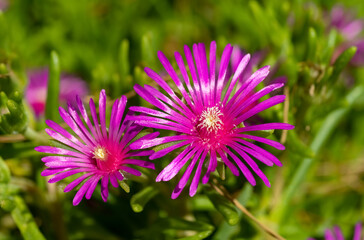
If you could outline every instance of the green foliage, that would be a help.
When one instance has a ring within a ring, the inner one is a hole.
[[[157,57],[159,49],[172,61],[175,51],[183,52],[183,46],[203,41],[207,46],[212,40],[217,40],[217,54],[219,58],[226,43],[237,45],[248,53],[263,52],[265,57],[252,70],[271,64],[271,72],[266,82],[274,81],[277,76],[285,76],[287,81],[283,94],[287,95],[286,102],[261,113],[255,122],[286,122],[296,125],[292,131],[259,131],[248,133],[284,142],[286,151],[279,151],[263,144],[255,143],[278,157],[284,166],[269,167],[257,161],[260,168],[268,177],[272,186],[268,188],[258,179],[255,188],[248,184],[243,176],[236,177],[219,161],[217,174],[213,173],[236,199],[242,204],[260,221],[287,239],[322,238],[325,229],[338,224],[346,237],[352,237],[354,223],[364,219],[364,174],[363,165],[364,127],[364,68],[354,62],[361,49],[353,45],[355,41],[348,41],[338,29],[330,26],[329,14],[333,6],[341,5],[350,12],[352,19],[364,18],[364,3],[358,0],[340,1],[296,1],[282,0],[241,1],[231,0],[221,1],[207,0],[203,1],[79,0],[13,0],[0,14],[0,223],[0,238],[11,239],[190,239],[265,239],[265,232],[243,215],[225,198],[205,186],[200,187],[193,198],[188,197],[188,186],[175,201],[170,195],[182,175],[178,175],[167,183],[155,183],[156,176],[176,155],[170,154],[155,162],[157,171],[141,170],[142,177],[127,176],[119,188],[110,188],[109,200],[103,203],[98,185],[91,199],[73,208],[72,201],[75,191],[66,194],[61,190],[75,178],[70,177],[51,185],[40,174],[45,167],[40,158],[44,155],[33,150],[35,146],[51,144],[44,133],[46,118],[61,123],[58,111],[61,73],[69,73],[81,77],[89,85],[91,98],[96,96],[102,88],[107,90],[108,100],[119,98],[124,93],[128,98],[128,106],[151,106],[132,91],[135,84],[156,86],[142,69],[149,67],[165,76]],[[28,82],[27,71],[45,67],[50,70],[44,118],[36,118],[24,97]],[[154,147],[154,151],[161,151],[180,142],[176,141]],[[151,130],[143,130],[135,139],[145,136]],[[362,31],[355,40],[364,38]],[[59,142],[51,142],[52,146],[60,146]],[[162,130],[160,136],[166,136],[167,132]]]

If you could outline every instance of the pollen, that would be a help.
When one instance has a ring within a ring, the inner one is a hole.
[[[217,106],[213,107],[210,107],[203,111],[202,112],[200,116],[199,121],[200,122],[197,126],[201,128],[203,128],[208,132],[216,132],[220,129],[222,128],[223,123],[221,119],[223,115]]]
[[[103,147],[96,147],[93,153],[94,154],[94,158],[95,158],[99,160],[104,161],[106,160],[108,155],[105,148]]]

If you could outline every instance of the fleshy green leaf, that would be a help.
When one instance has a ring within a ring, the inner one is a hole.
[[[211,191],[206,194],[215,207],[216,210],[219,211],[230,225],[235,225],[239,220],[239,216],[238,212],[233,204],[227,199],[215,192]]]
[[[353,46],[347,49],[338,57],[333,66],[333,71],[331,76],[330,77],[329,81],[330,83],[335,82],[344,68],[349,62],[355,54],[357,49],[357,47]]]
[[[51,52],[50,60],[49,75],[47,91],[47,97],[45,113],[47,119],[56,120],[59,118],[58,110],[59,104],[59,100],[60,78],[60,61],[58,55],[55,51]]]
[[[130,201],[131,206],[134,212],[139,212],[143,211],[144,207],[159,191],[159,190],[152,186],[149,186],[132,196],[131,200]]]
[[[8,183],[10,180],[11,174],[10,176],[10,171],[7,165],[4,160],[0,157],[0,183]]]

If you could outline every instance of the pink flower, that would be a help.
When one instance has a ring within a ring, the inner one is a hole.
[[[106,126],[106,99],[105,90],[100,91],[99,106],[99,117],[97,114],[95,104],[91,97],[89,104],[91,115],[91,120],[82,102],[77,95],[77,103],[78,111],[69,104],[68,111],[60,107],[59,109],[61,117],[77,136],[73,135],[55,122],[48,120],[46,122],[49,127],[46,131],[50,136],[67,147],[38,146],[34,149],[38,151],[55,155],[43,157],[42,160],[48,168],[42,172],[42,176],[55,175],[48,181],[51,183],[57,182],[72,175],[79,174],[77,178],[65,187],[64,191],[67,192],[73,190],[77,185],[81,185],[73,200],[73,205],[78,205],[84,196],[89,200],[97,184],[101,179],[101,195],[103,200],[107,202],[108,194],[108,181],[114,187],[119,187],[118,181],[122,181],[126,178],[126,174],[130,174],[140,176],[141,172],[130,166],[136,166],[154,169],[154,164],[146,161],[135,159],[140,156],[148,156],[154,151],[132,151],[129,146],[132,141],[143,128],[135,124],[129,119],[131,115],[127,114],[123,122],[122,120],[127,100],[125,96],[115,101],[112,108],[109,127]],[[157,133],[153,133],[140,138],[142,140],[157,136]]]
[[[147,139],[131,144],[131,149],[143,149],[166,143],[172,145],[152,154],[149,159],[157,159],[179,148],[180,153],[170,163],[157,177],[155,181],[169,181],[186,165],[188,166],[172,194],[172,198],[177,198],[187,183],[194,169],[195,173],[190,186],[190,197],[195,194],[203,172],[202,183],[206,185],[212,172],[216,169],[218,161],[222,161],[237,177],[241,172],[252,185],[257,185],[251,170],[259,176],[268,187],[270,182],[253,159],[254,158],[269,166],[275,165],[282,166],[281,162],[272,154],[250,141],[256,141],[270,145],[278,149],[283,150],[285,146],[272,140],[247,134],[247,132],[276,129],[291,129],[295,127],[285,123],[271,123],[249,126],[243,125],[249,118],[260,112],[284,101],[285,95],[274,96],[253,106],[250,106],[262,97],[283,86],[285,83],[273,83],[254,93],[255,87],[266,78],[269,72],[269,66],[263,67],[250,76],[241,85],[235,89],[250,59],[250,54],[245,55],[239,62],[230,82],[227,76],[228,67],[233,48],[230,44],[226,46],[221,58],[219,71],[216,77],[216,42],[210,44],[209,65],[203,43],[193,45],[193,56],[189,47],[185,45],[184,50],[189,70],[188,73],[182,55],[176,51],[175,56],[182,80],[162,52],[158,52],[159,59],[176,86],[172,87],[154,71],[148,68],[144,69],[147,75],[157,82],[165,94],[148,85],[142,87],[137,85],[133,88],[140,96],[158,109],[153,109],[142,107],[131,107],[133,111],[143,113],[143,115],[130,117],[137,123],[146,127],[168,130],[175,135],[152,139]]]
[[[334,225],[333,230],[327,229],[325,232],[325,240],[344,240],[344,237],[339,227]],[[353,240],[361,240],[362,225],[360,222],[355,225],[354,235]],[[316,239],[310,238],[307,240],[314,240]]]
[[[25,91],[25,98],[28,103],[31,107],[36,117],[39,118],[44,115],[47,95],[47,87],[49,74],[47,69],[40,69],[29,71],[28,76],[29,82],[27,87]],[[61,104],[66,104],[69,100],[75,107],[75,94],[82,98],[88,94],[88,88],[86,83],[81,79],[71,75],[65,74],[61,74],[60,85],[60,92],[59,99]]]

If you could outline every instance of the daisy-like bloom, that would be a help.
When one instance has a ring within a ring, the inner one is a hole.
[[[131,149],[143,149],[166,143],[170,146],[152,154],[149,159],[157,159],[175,150],[180,149],[177,157],[172,160],[168,166],[163,169],[157,177],[155,181],[170,181],[186,164],[188,166],[172,194],[172,198],[177,198],[187,183],[194,169],[195,173],[192,179],[189,192],[191,197],[195,194],[202,175],[202,183],[207,184],[211,173],[216,169],[218,161],[222,161],[237,177],[241,171],[251,185],[257,185],[251,170],[259,176],[267,186],[271,186],[267,178],[253,159],[255,158],[269,166],[275,165],[282,166],[281,162],[273,155],[251,141],[263,142],[283,151],[284,146],[277,142],[261,137],[247,134],[254,131],[277,129],[291,129],[295,127],[285,123],[271,123],[249,126],[244,126],[245,121],[260,112],[284,101],[285,95],[274,96],[257,104],[256,101],[276,89],[282,87],[285,83],[276,83],[265,87],[258,92],[254,92],[255,87],[269,74],[269,66],[263,67],[250,76],[240,87],[235,89],[239,78],[250,60],[250,54],[245,55],[240,61],[230,81],[226,78],[233,47],[229,43],[223,52],[219,69],[216,68],[216,42],[211,42],[208,65],[205,44],[193,44],[193,56],[189,47],[185,45],[184,50],[189,71],[185,68],[185,63],[180,53],[176,52],[175,56],[179,70],[178,74],[161,51],[157,53],[162,64],[174,83],[172,87],[153,70],[146,68],[145,72],[164,90],[165,94],[148,85],[143,86],[135,85],[135,91],[143,98],[158,109],[153,109],[142,107],[132,107],[131,110],[142,113],[142,115],[130,117],[142,126],[173,131],[176,135],[152,139],[147,139],[131,144]]]
[[[345,9],[342,5],[338,5],[333,7],[330,13],[330,28],[335,28],[343,36],[344,40],[343,42],[334,53],[333,60],[335,61],[337,58],[343,51],[352,46],[357,46],[357,51],[354,56],[351,60],[350,63],[355,66],[360,66],[364,65],[364,39],[361,35],[363,34],[364,28],[364,20],[355,18],[352,16],[354,15],[352,11]]]
[[[29,82],[25,90],[25,99],[32,109],[36,117],[39,118],[44,115],[45,110],[45,106],[47,95],[47,89],[49,74],[48,69],[36,69],[28,72],[28,76]],[[88,94],[88,88],[86,82],[81,79],[71,75],[67,74],[61,74],[60,79],[60,92],[59,99],[61,104],[66,104],[68,101],[72,103],[73,107],[77,105],[74,100],[76,94],[82,98]]]
[[[330,26],[336,28],[342,35],[346,40],[352,40],[354,39],[363,31],[364,27],[364,21],[360,19],[356,19],[353,17],[353,13],[347,10],[342,6],[341,5],[337,5],[332,8],[332,9],[330,13]]]
[[[118,181],[123,181],[128,174],[140,176],[141,172],[131,166],[136,166],[154,169],[154,164],[150,162],[137,159],[137,157],[150,155],[153,151],[132,151],[129,146],[132,141],[137,135],[141,131],[142,127],[133,123],[129,118],[133,112],[129,112],[122,122],[127,98],[124,96],[114,102],[111,112],[109,127],[106,126],[106,95],[104,90],[100,91],[99,106],[99,114],[97,114],[95,104],[91,97],[89,104],[91,114],[90,118],[80,98],[76,96],[78,111],[69,104],[68,111],[61,107],[59,109],[61,117],[77,136],[75,136],[63,128],[58,124],[50,120],[45,121],[49,127],[46,131],[51,137],[67,147],[39,146],[34,149],[40,152],[56,155],[43,157],[42,160],[48,168],[43,171],[41,175],[46,176],[55,175],[49,179],[49,183],[53,183],[76,174],[79,176],[65,187],[64,192],[69,192],[80,184],[80,187],[73,200],[73,205],[78,205],[84,196],[88,199],[90,199],[99,181],[101,180],[101,195],[103,200],[107,202],[108,194],[108,181],[114,187],[119,187]],[[152,138],[158,135],[158,133],[152,133],[144,136],[140,140]]]
[[[332,230],[331,229],[327,229],[325,232],[325,240],[345,240],[345,239],[340,228],[338,226],[334,226]],[[355,227],[354,233],[353,240],[363,240],[364,236],[362,236],[362,224],[360,222],[356,224]],[[314,238],[310,238],[307,240],[315,240]]]

